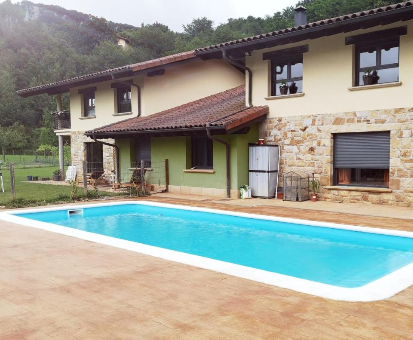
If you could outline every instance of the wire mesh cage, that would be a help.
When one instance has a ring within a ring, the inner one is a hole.
[[[309,175],[303,172],[299,171],[292,171],[283,175],[283,193],[284,191],[283,200],[286,201],[305,201],[310,199],[310,188],[309,190],[310,179]]]

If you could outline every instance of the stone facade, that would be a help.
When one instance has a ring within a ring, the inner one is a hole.
[[[366,202],[371,203],[413,207],[413,108],[398,108],[389,110],[378,110],[301,116],[269,118],[260,125],[260,138],[265,138],[267,143],[279,144],[281,148],[280,175],[280,183],[283,173],[294,170],[300,170],[310,174],[314,173],[321,183],[320,199],[335,202]],[[375,131],[390,131],[390,178],[389,189],[372,188],[363,190],[353,188],[333,187],[333,134],[347,132],[372,132]]]
[[[90,142],[94,142],[92,138],[86,137],[82,131],[78,131],[74,132],[71,132],[70,136],[71,138],[71,153],[72,165],[76,166],[78,174],[78,177],[81,176],[82,172],[83,165],[82,164],[83,160],[86,160],[86,150],[85,143]],[[103,145],[103,168],[106,174],[110,174],[115,168],[116,160],[116,156],[114,148],[109,146]],[[116,142],[112,139],[105,139],[106,142],[111,143]]]

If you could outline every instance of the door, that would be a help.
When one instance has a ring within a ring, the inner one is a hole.
[[[86,151],[87,171],[88,173],[92,173],[98,171],[103,171],[103,146],[101,143],[89,142],[91,143],[86,143]]]
[[[249,170],[256,171],[268,171],[269,169],[269,160],[268,158],[269,156],[267,147],[259,146],[250,146],[249,149]]]
[[[251,192],[252,196],[257,197],[273,197],[275,192],[275,187],[270,182],[273,178],[273,173],[263,172],[249,172],[249,181],[251,188]],[[271,191],[273,191],[271,195]]]

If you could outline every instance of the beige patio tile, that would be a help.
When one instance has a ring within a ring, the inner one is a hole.
[[[413,287],[408,288],[391,299],[369,303],[350,303],[328,300],[206,270],[44,231],[0,222],[0,248],[3,252],[0,258],[0,340],[77,340],[180,339],[184,340],[223,339],[277,339],[333,340],[364,339],[410,339],[413,328]],[[319,211],[305,211],[305,217],[327,221],[354,222],[370,226],[393,226],[398,229],[412,230],[412,220],[356,214]],[[251,207],[226,203],[165,198],[164,202],[228,209],[283,216],[295,216],[298,212],[290,207],[257,206]],[[408,217],[407,211],[403,216]]]

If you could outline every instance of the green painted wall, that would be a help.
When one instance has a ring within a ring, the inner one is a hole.
[[[119,147],[120,155],[120,173],[122,182],[129,182],[133,171],[130,170],[131,164],[136,161],[135,143],[135,139],[119,139],[114,142]]]
[[[190,168],[190,137],[153,137],[151,141],[152,162],[160,162],[165,159],[169,159],[169,181],[171,185],[182,186],[211,188],[226,189],[226,163],[225,146],[214,141],[213,148],[213,162],[214,174],[202,173],[186,173],[182,171]],[[218,137],[229,142],[231,147],[230,163],[231,167],[231,189],[237,189],[244,184],[248,184],[248,143],[252,143],[258,141],[258,126],[253,126],[248,134],[242,135],[227,135]]]

